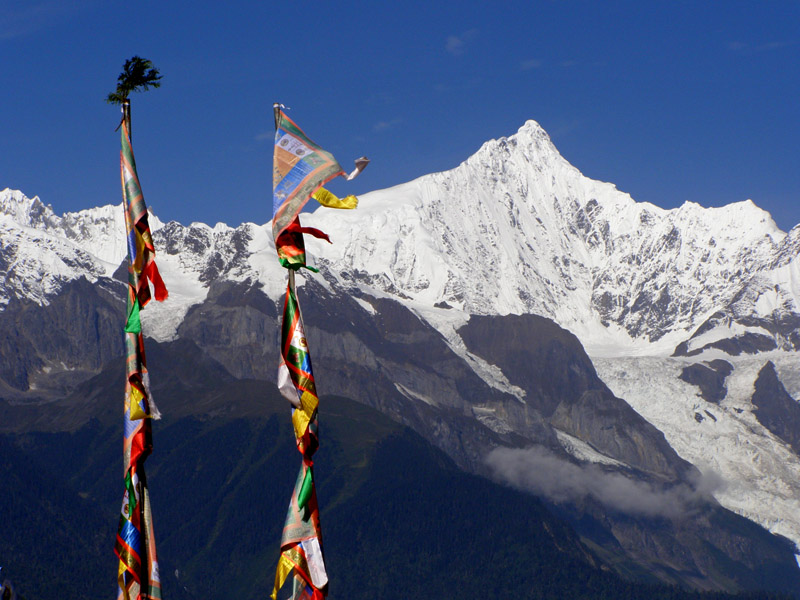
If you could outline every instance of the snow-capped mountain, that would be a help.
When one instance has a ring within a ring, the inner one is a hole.
[[[36,197],[31,200],[18,191],[6,189],[0,192],[0,230],[2,234],[2,253],[0,257],[0,304],[6,305],[11,297],[30,300],[37,303],[46,303],[49,297],[57,293],[64,282],[83,276],[92,281],[104,276],[110,277],[125,255],[125,241],[119,236],[124,229],[122,213],[110,206],[82,211],[59,217],[54,214],[51,207],[45,205]]]
[[[303,216],[303,223],[328,232],[333,246],[308,238],[307,249],[324,274],[307,280],[332,294],[351,291],[356,309],[371,315],[381,314],[383,299],[395,301],[442,335],[449,350],[502,399],[466,405],[443,388],[396,374],[392,385],[407,402],[424,407],[452,407],[500,437],[517,434],[532,442],[532,431],[551,431],[546,440],[584,462],[633,468],[661,476],[680,468],[661,450],[636,462],[634,447],[583,429],[576,416],[557,413],[546,417],[548,430],[526,404],[530,389],[502,361],[477,350],[474,337],[483,325],[477,316],[534,315],[546,317],[577,336],[605,384],[662,433],[681,458],[722,481],[713,491],[720,504],[800,543],[800,458],[791,441],[765,417],[766,409],[756,396],[767,362],[772,364],[783,392],[796,399],[800,393],[798,346],[800,342],[800,228],[782,233],[768,214],[749,200],[710,210],[689,202],[674,211],[639,202],[609,184],[588,179],[562,157],[539,125],[530,120],[513,136],[489,142],[457,168],[362,196],[357,211],[320,210]],[[84,278],[93,283],[112,279],[125,258],[122,209],[110,206],[57,216],[39,200],[7,189],[0,193],[0,308],[20,301],[47,304],[70,282]],[[285,271],[278,265],[268,225],[163,224],[151,216],[159,266],[171,294],[165,304],[151,303],[143,313],[145,333],[165,342],[195,330],[194,310],[202,310],[210,296],[224,294],[220,285],[256,285],[277,304],[285,287]],[[398,340],[424,334],[403,331]],[[330,345],[351,343],[330,337]]]
[[[67,282],[85,278],[92,283],[103,277],[110,279],[127,258],[122,207],[110,205],[58,216],[37,197],[28,198],[19,191],[6,189],[0,192],[0,306],[7,305],[12,298],[46,304]],[[151,303],[147,313],[154,325],[149,333],[157,339],[171,339],[189,307],[206,299],[208,283],[221,276],[232,281],[254,277],[266,284],[274,297],[280,295],[283,270],[270,259],[275,253],[269,228],[246,224],[233,228],[221,223],[213,227],[200,223],[184,226],[175,222],[164,224],[152,214],[149,221],[158,249],[158,266],[169,278],[170,300],[165,304]]]
[[[318,251],[341,272],[357,272],[372,285],[430,306],[444,302],[469,314],[534,313],[549,317],[576,334],[594,356],[610,345],[628,353],[633,345],[645,353],[671,351],[714,313],[736,301],[743,302],[742,289],[750,287],[749,301],[772,316],[772,308],[796,313],[799,309],[791,276],[797,266],[798,233],[788,236],[778,229],[768,213],[746,200],[723,208],[705,209],[691,202],[671,211],[636,201],[610,184],[589,180],[559,155],[544,130],[531,120],[514,136],[489,142],[457,168],[364,196],[358,212],[340,215],[318,210],[309,222],[326,230],[337,244]],[[763,290],[771,286],[773,299],[763,297]],[[739,312],[754,313],[742,305]]]

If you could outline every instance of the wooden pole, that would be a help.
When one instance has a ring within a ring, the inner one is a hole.
[[[131,113],[131,108],[130,101],[128,98],[125,98],[122,103],[123,120],[125,121],[127,126],[129,137],[132,143]]]
[[[280,112],[281,106],[278,102],[273,104],[274,116],[275,126],[276,130],[278,129],[280,120]]]

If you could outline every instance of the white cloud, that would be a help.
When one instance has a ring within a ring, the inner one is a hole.
[[[630,478],[618,471],[610,471],[593,464],[577,464],[556,455],[541,447],[533,447],[525,449],[497,448],[489,453],[485,461],[497,479],[519,489],[543,496],[555,502],[579,501],[586,497],[591,497],[613,510],[626,514],[650,517],[678,518],[694,510],[697,506],[710,500],[713,491],[722,487],[723,481],[717,476],[703,476],[690,484],[682,483],[669,487],[661,488],[644,481]]]
[[[403,122],[401,118],[395,118],[388,121],[380,121],[373,125],[372,130],[377,133],[385,131],[393,128]]]
[[[738,41],[728,42],[728,48],[730,51],[742,54],[751,54],[772,51],[794,46],[798,44],[798,41],[772,41],[759,44],[752,44]]]
[[[519,67],[523,70],[530,70],[538,68],[543,65],[543,61],[536,59],[529,59],[521,62]]]
[[[451,35],[447,37],[445,48],[451,54],[455,56],[459,56],[465,53],[468,44],[477,37],[478,31],[477,29],[471,29],[459,35]]]
[[[56,0],[50,0],[45,2],[20,2],[13,5],[0,6],[0,23],[4,24],[0,32],[0,40],[8,40],[29,35],[59,24],[70,14],[79,12],[93,3],[90,2],[64,2]]]
[[[563,121],[555,123],[553,127],[548,127],[548,131],[551,137],[555,139],[560,136],[566,135],[580,129],[582,125],[581,120],[573,119],[568,121]]]

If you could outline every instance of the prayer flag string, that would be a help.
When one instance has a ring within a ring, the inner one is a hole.
[[[307,267],[303,233],[331,242],[327,235],[320,230],[301,226],[298,213],[312,197],[325,207],[348,209],[356,208],[358,201],[354,195],[340,199],[321,186],[331,179],[340,175],[352,180],[370,162],[365,158],[357,159],[355,171],[347,175],[334,157],[309,139],[301,129],[283,113],[282,105],[276,105],[276,131],[273,170],[273,216],[272,229],[279,260],[289,272],[284,304],[279,364],[277,381],[279,390],[291,405],[292,421],[297,447],[303,459],[291,498],[282,536],[281,551],[271,598],[275,600],[289,576],[293,574],[292,600],[322,600],[328,593],[328,577],[325,566],[313,466],[313,456],[319,447],[318,430],[318,411],[319,403],[308,344],[295,285],[295,272],[302,267],[315,271],[313,267]]]
[[[119,559],[118,578],[119,589],[118,600],[158,600],[162,598],[150,500],[144,463],[152,451],[152,435],[151,420],[160,416],[151,395],[145,355],[140,312],[151,299],[150,283],[152,283],[156,300],[162,301],[169,296],[155,264],[155,251],[148,222],[148,214],[139,182],[131,144],[129,104],[126,100],[123,104],[123,115],[121,139],[121,173],[126,234],[129,260],[127,306],[125,326],[126,372],[124,410],[124,451],[125,485],[118,530],[115,543],[115,552]]]

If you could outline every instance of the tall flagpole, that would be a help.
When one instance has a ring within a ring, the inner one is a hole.
[[[138,176],[131,141],[131,127],[130,92],[159,86],[160,76],[149,61],[134,57],[126,61],[116,89],[106,100],[111,103],[120,104],[122,109],[120,167],[126,239],[128,251],[128,282],[124,341],[126,356],[126,374],[123,410],[123,445],[124,491],[114,551],[118,558],[118,600],[162,600],[161,585],[155,543],[153,521],[144,463],[152,451],[152,419],[159,416],[152,398],[146,362],[140,312],[151,299],[150,283],[154,288],[152,296],[159,301],[165,300],[168,294],[155,263],[155,250],[148,221],[148,214]]]
[[[319,446],[318,429],[318,410],[319,402],[309,349],[295,284],[295,271],[304,268],[315,271],[313,267],[307,266],[303,237],[305,233],[330,241],[326,234],[316,229],[301,226],[298,214],[312,197],[325,206],[340,208],[355,208],[357,200],[353,195],[340,199],[321,187],[329,180],[338,176],[352,178],[369,162],[363,158],[356,162],[356,170],[348,177],[333,156],[311,141],[299,127],[283,113],[282,106],[276,102],[273,106],[276,131],[273,161],[273,207],[272,230],[279,261],[288,271],[287,284],[282,321],[280,353],[277,382],[280,393],[292,405],[292,422],[298,450],[303,458],[289,505],[281,542],[281,551],[271,598],[275,600],[288,578],[293,575],[292,600],[322,600],[328,594],[328,577],[325,566],[321,530],[313,470],[313,457]]]

